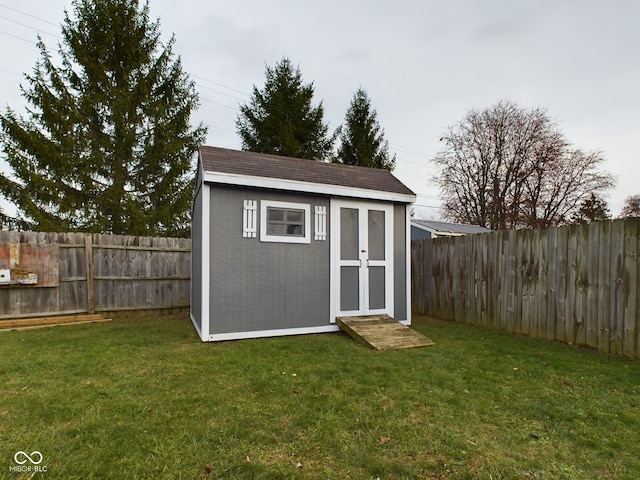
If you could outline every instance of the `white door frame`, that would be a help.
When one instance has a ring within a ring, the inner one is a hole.
[[[331,323],[335,323],[337,317],[376,314],[387,314],[393,317],[394,311],[393,230],[394,220],[393,216],[394,212],[393,206],[387,203],[352,200],[343,200],[331,199],[330,206],[330,305]],[[359,222],[360,256],[359,260],[340,261],[340,223],[340,208],[351,208],[359,210]],[[366,242],[368,238],[368,210],[385,211],[385,260],[369,260]],[[349,311],[340,311],[341,276],[340,271],[341,266],[360,266],[359,287],[359,310]],[[373,310],[368,308],[369,283],[368,266],[385,266],[385,308]]]

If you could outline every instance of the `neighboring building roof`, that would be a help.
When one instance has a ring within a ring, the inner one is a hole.
[[[205,146],[201,146],[199,152],[205,182],[242,185],[331,194],[354,197],[396,201],[411,203],[415,201],[415,194],[387,170],[321,162],[310,160]]]
[[[411,225],[440,235],[462,235],[491,232],[491,230],[484,227],[474,225],[453,223],[437,221],[419,220],[411,220]]]

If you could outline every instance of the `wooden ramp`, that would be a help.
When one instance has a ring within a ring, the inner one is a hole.
[[[385,314],[386,315],[374,315],[350,317],[338,317],[336,320],[340,328],[356,340],[379,351],[404,348],[411,348],[429,346],[435,344],[432,340]]]

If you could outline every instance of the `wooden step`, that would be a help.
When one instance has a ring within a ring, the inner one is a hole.
[[[375,315],[348,317],[338,317],[336,320],[341,329],[347,333],[356,340],[379,351],[404,348],[412,348],[428,346],[435,344],[432,340],[385,314],[386,315]]]
[[[53,316],[13,319],[0,321],[0,331],[5,330],[17,330],[41,328],[59,325],[67,325],[102,322],[110,321],[111,319],[105,318],[99,314],[85,314],[83,315]]]

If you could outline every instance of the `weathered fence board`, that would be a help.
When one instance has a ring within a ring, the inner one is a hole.
[[[585,345],[606,352],[640,358],[640,302],[639,287],[640,219],[632,218],[574,226],[555,227],[541,230],[504,231],[460,237],[417,240],[412,243],[412,298],[414,310],[443,318],[531,336]]]
[[[638,274],[640,274],[637,268],[638,262],[638,243],[640,239],[637,223],[628,223],[623,233],[624,244],[623,282],[629,286],[622,294],[622,313],[623,317],[622,334],[622,353],[626,356],[632,357],[640,354],[640,350],[636,350],[636,346],[640,347],[640,342],[636,341],[637,317],[639,313],[638,309],[640,298],[638,295]]]
[[[43,266],[57,273],[57,286],[44,288],[39,285],[0,287],[0,318],[20,318],[37,316],[152,309],[180,308],[189,306],[190,268],[190,239],[122,236],[113,235],[72,233],[47,233],[0,231],[0,245],[13,244],[53,248],[56,253],[51,258],[55,265]],[[0,269],[3,261],[0,256]]]

